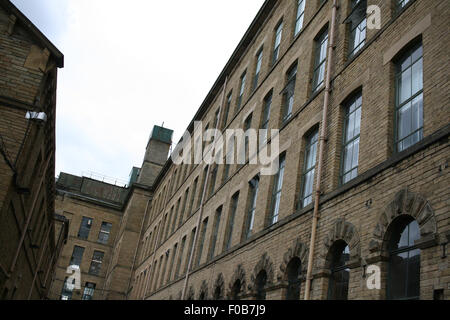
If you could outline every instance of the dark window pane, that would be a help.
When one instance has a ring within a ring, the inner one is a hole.
[[[82,220],[78,234],[78,236],[79,238],[84,240],[88,239],[88,238],[92,224],[93,219],[85,217],[83,217]]]
[[[88,282],[87,282],[83,293],[82,300],[92,300],[94,293],[96,285],[96,284]]]
[[[338,242],[333,245],[332,250],[333,254],[331,258],[331,275],[329,281],[328,295],[328,299],[333,300],[348,300],[348,294],[349,274],[350,270],[346,268],[346,264],[349,260],[350,256],[350,252],[349,247],[345,242]]]
[[[389,270],[387,289],[389,299],[419,299],[420,295],[420,250],[415,247],[416,240],[420,239],[420,233],[419,226],[416,220],[408,222],[395,222],[398,224],[393,226],[393,233],[390,240],[389,247],[390,251]]]
[[[228,224],[228,229],[226,234],[225,249],[226,250],[230,248],[231,247],[232,239],[232,235],[234,227],[234,221],[237,209],[238,201],[239,197],[239,193],[236,193],[232,198],[231,203],[230,214]]]
[[[94,251],[94,252],[90,268],[89,273],[94,275],[98,275],[100,272],[101,267],[104,255],[104,253],[99,251]]]
[[[75,246],[73,250],[73,253],[70,261],[70,265],[73,266],[73,265],[80,266],[85,248],[77,246]]]
[[[298,300],[300,297],[300,287],[301,283],[300,279],[301,271],[301,262],[299,258],[294,258],[288,263],[287,267],[288,285],[286,299],[289,300]]]
[[[102,222],[101,229],[99,233],[98,242],[103,244],[107,244],[109,240],[111,228],[112,228],[112,223]]]
[[[260,272],[259,273],[256,278],[256,299],[259,300],[265,300],[266,298],[266,293],[265,288],[267,281],[267,274],[264,270]]]

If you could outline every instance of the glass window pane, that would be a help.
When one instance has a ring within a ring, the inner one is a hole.
[[[352,169],[358,166],[359,147],[359,138],[353,142],[352,165]]]
[[[277,187],[277,191],[281,191],[283,182],[284,168],[280,168],[280,170],[278,176]]]
[[[273,215],[272,224],[276,223],[278,220],[279,207],[280,205],[281,193],[277,193],[276,196],[274,210]]]
[[[297,13],[295,30],[294,34],[297,35],[300,30],[302,29],[304,16],[305,2],[304,0],[299,0],[298,3]]]
[[[344,138],[342,156],[342,165],[341,170],[342,174],[341,183],[346,183],[357,176],[359,160],[359,140],[361,121],[361,111],[362,97],[360,93],[348,102],[346,110],[346,119],[344,125]]]
[[[322,84],[324,80],[325,70],[325,63],[322,63],[322,64],[319,69],[318,80],[317,79],[318,83],[316,84],[320,85]]]
[[[93,219],[85,217],[83,217],[82,220],[78,234],[78,236],[79,238],[84,240],[88,239],[88,238],[90,231],[92,225]]]
[[[399,85],[399,103],[401,104],[411,97],[411,69],[407,69],[400,74]]]
[[[411,103],[406,103],[398,112],[398,138],[401,140],[405,138],[411,131]]]
[[[321,62],[325,60],[326,56],[327,44],[326,38],[321,44],[320,49],[320,60]]]
[[[394,233],[391,237],[390,249],[391,253],[389,269],[388,286],[388,297],[391,299],[417,299],[420,295],[420,249],[414,249],[415,242],[420,238],[420,231],[419,226],[416,220],[412,220],[399,231],[394,231]]]
[[[328,298],[331,300],[347,300],[348,296],[348,286],[349,282],[350,270],[344,266],[349,260],[350,254],[350,250],[348,245],[344,242],[336,242],[333,246],[331,250],[334,250],[333,254],[331,258],[331,275],[329,281]]]
[[[404,252],[396,255],[392,255],[390,261],[389,287],[390,299],[399,299],[405,297],[406,280],[406,276],[408,252]]]
[[[407,289],[406,296],[408,297],[415,298],[420,296],[420,250],[416,249],[409,252],[408,266]]]
[[[423,89],[423,60],[421,59],[412,65],[412,95],[416,94],[418,92]]]
[[[412,63],[413,63],[423,56],[423,50],[422,46],[418,46],[414,51],[411,56],[411,59]]]
[[[307,140],[307,145],[305,151],[305,162],[303,172],[302,182],[301,201],[302,206],[304,207],[308,205],[312,202],[313,184],[314,180],[316,159],[317,147],[318,131],[316,131],[310,135]]]
[[[344,184],[348,182],[352,179],[350,172],[349,174],[344,174],[344,176],[342,178],[342,184]]]
[[[408,234],[408,245],[411,246],[415,245],[415,241],[420,239],[420,230],[419,225],[416,220],[415,220],[411,222],[405,230],[407,230]]]
[[[277,29],[276,34],[275,47],[278,47],[279,46],[281,42],[282,32],[282,28],[283,24],[281,22]]]
[[[112,227],[112,223],[102,222],[101,229],[99,233],[98,240],[99,243],[106,244],[108,243],[111,229]]]
[[[279,159],[279,170],[277,174],[274,179],[273,191],[272,196],[272,211],[271,215],[272,219],[272,224],[278,221],[279,205],[280,205],[281,193],[283,182],[284,173],[285,165],[285,155],[281,155]]]
[[[343,170],[344,168],[344,173],[347,173],[352,167],[351,163],[353,150],[353,145],[352,143],[345,146],[344,155],[344,165]]]
[[[354,131],[354,135],[356,136],[360,134],[361,118],[361,108],[358,108],[355,113],[355,120]]]
[[[313,187],[313,183],[315,170],[310,170],[305,176],[305,184],[304,197],[309,197],[312,193]]]
[[[400,71],[403,71],[410,67],[412,62],[411,57],[412,56],[408,56],[404,58],[400,63]]]
[[[411,111],[411,120],[412,122],[411,127],[411,131],[415,131],[422,127],[423,125],[423,105],[422,94],[421,94],[415,98],[412,102]]]
[[[77,246],[75,246],[73,252],[72,257],[70,263],[71,266],[76,265],[76,266],[80,266],[85,248]]]
[[[316,54],[314,71],[313,80],[313,92],[317,90],[322,83],[324,78],[325,68],[325,63],[327,48],[328,38],[328,34],[326,30],[319,38],[316,42]]]
[[[356,116],[354,112],[350,114],[347,121],[346,130],[347,128],[346,141],[347,141],[351,140],[354,136],[355,117]]]

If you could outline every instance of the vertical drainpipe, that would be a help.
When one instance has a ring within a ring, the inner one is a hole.
[[[310,300],[310,296],[312,276],[312,271],[314,255],[317,224],[319,217],[319,206],[321,191],[321,182],[324,150],[327,139],[326,137],[327,133],[327,121],[329,100],[331,89],[330,83],[332,62],[335,43],[334,42],[336,13],[338,8],[337,4],[337,0],[333,0],[331,21],[328,51],[328,57],[326,74],[324,98],[321,133],[319,139],[320,144],[319,149],[317,168],[317,177],[315,194],[312,226],[309,251],[308,263],[305,290],[305,300]]]
[[[201,221],[202,221],[205,198],[209,177],[211,169],[211,165],[209,165],[205,179],[203,188],[202,192],[200,210],[195,233],[194,238],[193,245],[189,259],[186,275],[182,291],[181,300],[185,300],[186,292],[188,285],[189,277],[193,259],[197,246],[198,235],[200,231]],[[222,111],[224,103],[225,98],[225,94],[228,80],[228,76],[226,76],[223,87],[220,107],[219,108],[218,120],[217,125],[220,126],[222,115]],[[216,127],[215,130],[219,130]]]

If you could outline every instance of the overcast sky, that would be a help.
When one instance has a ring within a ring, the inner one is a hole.
[[[141,167],[147,141],[153,125],[162,125],[174,130],[174,143],[179,140],[264,1],[260,0],[174,0],[170,1],[142,0],[11,0],[65,55],[65,67],[58,72],[56,175],[61,171],[79,175],[91,172],[126,180],[133,166]]]

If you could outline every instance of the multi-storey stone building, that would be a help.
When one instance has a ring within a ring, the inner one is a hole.
[[[51,299],[83,300],[102,299],[104,295],[105,277],[107,267],[111,262],[114,240],[118,232],[122,216],[122,208],[127,192],[126,188],[84,177],[73,176],[62,172],[57,179],[56,187],[55,212],[69,221],[70,225],[66,244],[59,258],[50,294]],[[68,280],[73,270],[66,270],[70,266],[78,266],[80,273],[80,289],[76,290],[70,286],[75,284],[75,279]]]
[[[450,286],[447,246],[449,238],[449,136],[450,126],[448,73],[449,41],[448,28],[449,2],[420,0],[266,0],[186,130],[194,134],[195,121],[201,121],[204,129],[277,129],[278,135],[259,139],[261,151],[266,144],[272,151],[279,140],[278,169],[272,176],[263,174],[264,165],[250,163],[255,154],[247,154],[246,164],[176,164],[167,158],[173,132],[156,126],[150,138],[144,162],[136,179],[132,179],[121,208],[120,222],[113,222],[110,255],[102,281],[103,299],[448,299]],[[77,206],[67,203],[78,220],[71,226],[78,232],[82,216],[91,217],[104,215],[104,210],[84,209],[86,199],[77,198]],[[207,157],[214,148],[199,140]],[[66,257],[73,253],[73,248],[69,248]],[[197,136],[190,142],[197,144]]]
[[[172,131],[164,128],[155,127],[150,137],[142,168],[133,168],[127,188],[86,177],[80,177],[64,173],[59,174],[56,184],[55,213],[70,222],[67,243],[58,261],[50,295],[50,299],[79,300],[85,300],[126,299],[132,284],[131,280],[144,218],[151,200],[152,190],[151,186],[166,161],[171,143]],[[79,270],[79,288],[75,287],[77,279],[73,276],[75,269]]]
[[[65,219],[54,216],[55,168],[55,125],[56,103],[57,69],[63,67],[63,55],[10,1],[0,0],[0,299],[46,299],[58,257],[66,237],[68,225]]]
[[[195,120],[203,122],[203,128],[234,129],[260,128],[279,129],[280,151],[280,169],[275,176],[261,175],[261,165],[176,165],[168,160],[152,187],[153,198],[142,231],[133,277],[132,299],[220,299],[231,298],[304,299],[402,299],[406,298],[439,299],[449,297],[450,271],[446,248],[449,237],[449,131],[450,127],[448,71],[449,46],[448,17],[450,6],[448,1],[402,0],[371,1],[268,0],[263,5],[187,129],[193,132]],[[374,271],[380,271],[380,289],[366,284]]]

